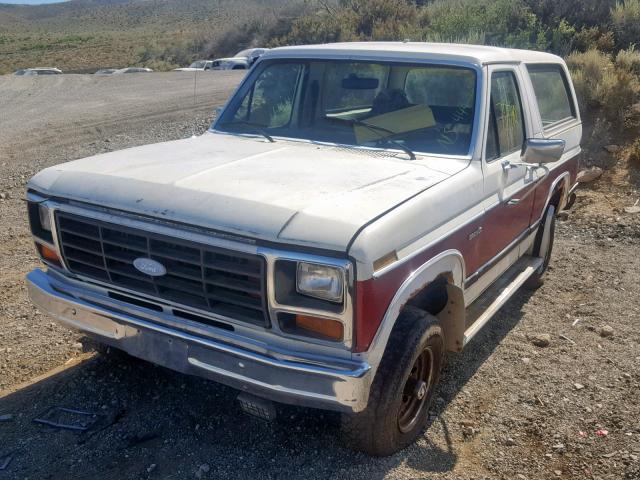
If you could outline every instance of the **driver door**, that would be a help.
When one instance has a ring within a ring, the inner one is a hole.
[[[501,261],[502,268],[492,273],[495,278],[519,257],[517,252],[505,262],[504,258],[528,231],[535,196],[530,190],[535,188],[535,172],[522,165],[516,165],[520,162],[523,142],[532,133],[532,123],[525,99],[524,81],[517,66],[493,65],[488,67],[488,91],[489,106],[485,121],[485,146],[483,158],[485,219],[480,250],[480,256],[483,264],[482,273],[486,272]]]

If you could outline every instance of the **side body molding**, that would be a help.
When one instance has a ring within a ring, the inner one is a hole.
[[[462,334],[464,330],[464,301],[461,302],[465,275],[465,266],[462,254],[457,250],[446,250],[435,256],[412,273],[403,283],[395,294],[385,314],[368,352],[364,354],[371,367],[374,376],[379,365],[386,347],[389,337],[401,310],[412,297],[437,278],[441,276],[446,276],[449,283],[448,289],[450,300],[457,303],[459,308],[455,315],[450,315],[452,319],[441,318],[446,333],[448,323],[461,323]],[[452,311],[449,305],[443,310],[448,313]]]

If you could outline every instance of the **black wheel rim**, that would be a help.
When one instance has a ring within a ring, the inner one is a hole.
[[[402,433],[406,433],[410,431],[418,424],[420,419],[428,405],[433,383],[435,363],[434,360],[434,353],[431,347],[427,346],[416,359],[403,389],[401,403],[398,415],[398,425],[399,429]]]

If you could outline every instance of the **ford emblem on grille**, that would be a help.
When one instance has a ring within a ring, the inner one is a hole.
[[[136,258],[133,262],[134,267],[141,272],[150,276],[156,277],[165,275],[167,272],[165,267],[160,263],[150,258],[140,257],[141,258]]]

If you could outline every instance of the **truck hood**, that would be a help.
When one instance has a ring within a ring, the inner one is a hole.
[[[343,251],[361,227],[416,194],[440,182],[464,168],[469,161],[438,158],[421,158],[410,162],[403,153],[395,157],[383,153],[281,140],[271,143],[264,139],[209,132],[199,137],[137,147],[89,157],[45,169],[31,179],[28,187],[44,194],[207,228],[252,238]]]

